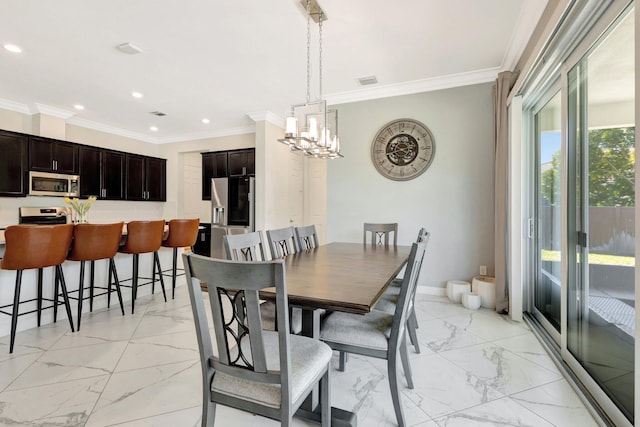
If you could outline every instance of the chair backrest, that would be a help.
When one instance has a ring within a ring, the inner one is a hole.
[[[3,257],[0,261],[0,268],[7,270],[22,270],[49,267],[61,264],[66,259],[72,239],[73,231],[73,224],[65,224],[61,225],[21,225],[9,226],[5,231],[5,251]]]
[[[281,258],[294,253],[299,252],[298,244],[293,227],[289,227],[273,230],[269,230],[266,232],[273,260],[274,259]]]
[[[364,223],[363,243],[367,245],[367,234],[371,234],[371,245],[382,245],[389,246],[389,235],[393,232],[393,245],[397,246],[397,241],[398,223]]]
[[[132,221],[127,224],[127,237],[125,245],[120,250],[124,253],[137,254],[153,252],[157,251],[160,247],[162,243],[164,235],[165,219],[153,221]]]
[[[288,305],[283,261],[252,262],[221,260],[189,253],[183,255],[188,290],[195,323],[203,374],[204,387],[209,387],[215,371],[258,382],[281,384],[282,401],[289,401],[291,384],[290,347]],[[259,290],[271,287],[276,287],[276,313],[278,332],[263,331],[260,311]],[[279,370],[271,366],[267,369],[264,334],[277,334],[279,351]],[[215,337],[218,353],[217,358],[213,353],[209,324],[205,310],[201,283],[206,284],[212,316]],[[235,290],[230,293],[227,289]]]
[[[199,224],[200,220],[197,218],[193,219],[173,219],[169,221],[168,228],[168,237],[163,241],[162,246],[175,248],[190,247],[194,245],[197,239]]]
[[[298,243],[299,250],[310,250],[318,247],[319,245],[315,225],[296,227],[295,230],[296,239]]]
[[[428,243],[428,242],[430,235],[430,234],[425,228],[421,228],[419,231],[418,236],[416,242],[419,243]]]
[[[72,249],[67,259],[78,261],[91,261],[111,258],[115,256],[118,250],[122,235],[124,222],[120,222],[109,224],[92,224],[84,223],[74,225]]]
[[[392,345],[399,346],[402,338],[405,332],[406,322],[410,307],[413,302],[426,248],[426,243],[413,243],[407,264],[396,306],[392,325],[390,341],[390,349]]]
[[[227,259],[237,261],[264,261],[268,260],[262,233],[259,231],[241,234],[233,234],[224,235],[223,238]]]

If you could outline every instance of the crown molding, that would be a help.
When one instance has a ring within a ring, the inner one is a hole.
[[[30,110],[26,104],[21,103],[13,101],[6,99],[0,99],[0,108],[11,111],[23,114],[30,115],[32,114]]]
[[[251,118],[255,122],[262,121],[266,121],[282,128],[286,127],[285,126],[285,119],[282,117],[268,110],[263,110],[265,111],[247,113],[247,116]]]
[[[149,136],[145,134],[137,132],[134,132],[92,121],[75,117],[67,120],[68,124],[91,129],[124,137],[139,140],[145,142],[158,144],[158,138]]]
[[[502,62],[501,70],[513,71],[525,49],[541,17],[549,0],[533,0],[524,2],[510,38],[509,46],[505,52]]]
[[[38,103],[34,103],[30,109],[32,113],[30,114],[43,114],[59,118],[66,120],[74,116],[77,113],[70,111]]]
[[[164,144],[200,140],[221,137],[255,133],[255,126],[250,126],[238,127],[202,132],[198,132],[155,139],[155,143],[160,144]]]
[[[325,98],[328,104],[333,105],[370,100],[389,97],[413,94],[470,85],[490,82],[494,81],[501,70],[499,66],[487,69],[438,77],[388,85],[378,86],[372,88],[362,89],[326,95]]]

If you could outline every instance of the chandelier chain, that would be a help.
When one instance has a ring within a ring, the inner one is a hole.
[[[306,102],[309,103],[310,101],[310,86],[311,64],[310,54],[311,42],[310,22],[311,18],[311,1],[307,0],[307,6],[306,4],[307,12],[307,79],[306,84],[307,82],[306,93]]]
[[[319,24],[319,99],[322,99],[322,83],[323,79],[322,70],[322,52],[323,54],[322,47],[322,43],[323,15],[321,11],[320,15],[319,20],[318,26]]]

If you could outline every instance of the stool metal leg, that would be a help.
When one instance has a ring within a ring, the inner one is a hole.
[[[12,312],[11,326],[10,347],[10,353],[12,353],[14,346],[15,336],[17,325],[18,311],[20,299],[20,294],[22,275],[22,270],[16,270],[16,279],[14,295],[14,300]]]
[[[150,293],[154,294],[155,288],[155,279],[156,271],[155,254],[152,258],[152,292]],[[161,275],[161,272],[160,273]]]
[[[71,311],[67,290],[63,272],[60,264],[55,267],[56,271],[56,275],[59,279],[61,289],[63,296],[64,301],[67,314],[72,332],[75,332]]]
[[[111,258],[109,260],[110,267],[109,272],[109,277],[113,272],[113,278],[114,276],[116,290],[120,305],[122,314],[124,315],[124,308],[122,296],[121,291],[114,260],[115,259]],[[110,296],[111,291],[109,289],[109,293],[108,295]],[[109,287],[111,286],[111,282],[109,282]]]
[[[80,266],[80,273],[78,293],[77,318],[77,330],[80,331],[83,303],[84,279],[85,267],[85,261],[81,261]]]
[[[41,317],[42,303],[43,273],[43,269],[39,268],[37,272],[37,326],[40,327],[41,325]]]
[[[173,255],[172,276],[172,299],[175,299],[176,276],[177,274],[177,248],[173,248]]]
[[[58,303],[59,291],[59,282],[58,275],[54,274],[55,279],[54,280],[54,303],[53,308],[54,312],[53,321],[55,324],[57,321],[57,316],[59,301]]]
[[[138,274],[138,268],[139,254],[133,254],[133,266],[132,289],[132,314],[134,314],[135,305],[135,301],[137,296]]]
[[[113,261],[113,258],[109,259],[108,277],[107,300],[107,307],[110,308],[110,304],[112,288],[112,272],[111,265]]]
[[[94,272],[95,266],[95,262],[93,259],[90,264],[90,312],[94,311],[93,310],[94,287],[94,279],[95,275]]]
[[[159,273],[159,277],[162,290],[164,298],[164,301],[167,302],[166,294],[165,289],[162,271],[159,259],[158,252],[156,252],[158,251],[154,252],[154,268],[156,264],[157,266],[157,270]],[[155,267],[154,269],[154,280],[155,278]]]

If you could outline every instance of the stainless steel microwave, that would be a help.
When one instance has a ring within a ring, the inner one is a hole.
[[[29,195],[48,196],[79,197],[80,190],[79,183],[79,176],[75,175],[60,174],[34,171],[29,171]]]

